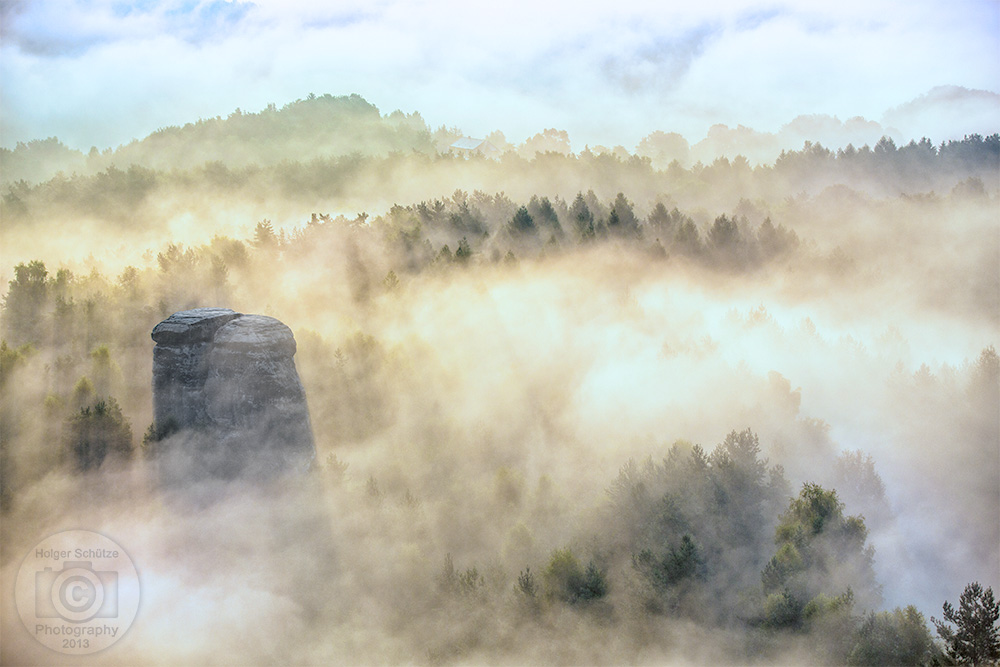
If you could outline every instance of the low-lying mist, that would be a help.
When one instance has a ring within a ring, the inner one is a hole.
[[[1000,363],[995,350],[1000,314],[997,197],[973,185],[937,195],[880,196],[835,186],[784,199],[689,187],[687,197],[653,189],[665,172],[654,171],[636,192],[596,193],[554,170],[553,187],[493,195],[457,191],[451,198],[383,209],[353,219],[296,212],[293,197],[280,224],[232,216],[241,206],[207,196],[199,203],[219,225],[151,229],[144,245],[114,252],[112,223],[97,221],[63,250],[43,238],[6,247],[3,366],[3,662],[74,662],[44,649],[18,628],[11,591],[22,557],[39,539],[58,530],[83,527],[111,536],[128,550],[141,575],[142,608],[125,638],[99,655],[101,663],[712,663],[844,661],[851,649],[830,626],[850,582],[855,615],[913,605],[928,619],[972,580],[1000,589]],[[276,317],[293,329],[318,452],[309,478],[258,485],[235,481],[215,503],[196,503],[158,487],[151,410],[152,327],[176,310],[213,305]],[[800,584],[821,600],[802,624],[782,626],[764,568],[783,553],[775,530],[796,518],[789,503],[812,484],[836,490],[843,516],[863,515],[874,580],[844,565]],[[134,450],[93,464],[73,455],[75,415],[99,398],[116,400]],[[4,234],[16,240],[33,228],[23,220]]]

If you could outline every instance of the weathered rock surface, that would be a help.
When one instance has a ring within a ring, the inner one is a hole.
[[[158,432],[174,434],[164,440],[161,455],[165,475],[172,481],[205,478],[233,479],[239,477],[266,478],[307,470],[316,456],[305,394],[294,365],[295,341],[290,328],[274,318],[258,315],[245,315],[223,308],[202,308],[178,312],[157,325],[151,333],[154,342],[153,386],[154,416]]]
[[[167,429],[208,426],[208,421],[204,388],[208,373],[208,355],[216,332],[221,326],[241,315],[232,310],[220,308],[202,308],[177,312],[154,327],[150,336],[156,343],[153,353],[153,397],[154,419],[159,429]]]

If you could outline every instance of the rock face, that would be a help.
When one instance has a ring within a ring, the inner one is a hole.
[[[294,365],[295,342],[290,328],[274,318],[258,315],[245,315],[223,308],[201,308],[176,313],[154,327],[153,384],[154,417],[158,433],[170,434],[159,453],[169,482],[196,479],[268,478],[307,470],[316,456],[305,394]]]

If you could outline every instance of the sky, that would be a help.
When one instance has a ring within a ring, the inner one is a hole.
[[[474,137],[499,129],[514,143],[550,127],[569,131],[574,151],[586,145],[623,145],[630,149],[653,130],[676,131],[697,142],[717,123],[775,133],[798,116],[862,117],[877,122],[904,138],[930,137],[935,141],[1000,130],[1000,3],[996,0],[789,0],[772,2],[753,0],[620,0],[610,3],[521,0],[481,3],[446,0],[401,0],[318,2],[311,0],[179,0],[124,2],[112,0],[0,0],[0,144],[10,148],[17,142],[56,136],[73,148],[114,147],[163,127],[242,110],[255,111],[315,94],[360,94],[383,111],[418,111],[432,127],[455,126]]]

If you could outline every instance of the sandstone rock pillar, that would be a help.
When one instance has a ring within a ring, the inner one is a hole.
[[[157,431],[169,435],[157,446],[168,477],[173,481],[200,479],[271,478],[289,473],[304,473],[314,461],[315,451],[306,398],[293,361],[296,345],[290,328],[274,318],[258,315],[246,315],[222,308],[200,308],[176,313],[154,327],[153,388],[154,417]]]

